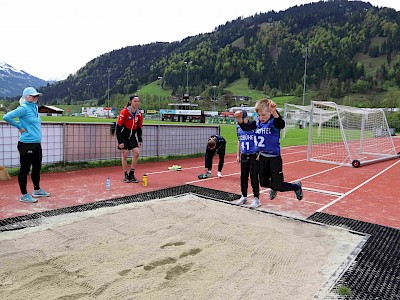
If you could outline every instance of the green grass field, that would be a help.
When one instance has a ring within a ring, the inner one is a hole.
[[[116,119],[96,118],[65,116],[56,117],[48,116],[42,116],[42,122],[55,122],[59,123],[68,122],[79,122],[102,123],[109,123],[116,122]],[[227,141],[227,153],[236,153],[237,149],[237,144],[236,125],[226,124],[218,124],[221,129],[221,134]],[[305,145],[307,144],[308,130],[300,129],[291,129],[284,140],[281,140],[281,146]],[[167,122],[163,121],[161,124],[169,124],[194,126],[199,125],[199,123],[187,123]],[[160,123],[160,121],[154,120],[146,120],[145,118],[144,124],[160,124]],[[202,124],[200,125],[207,126],[215,126],[216,124]]]
[[[84,122],[103,123],[107,123],[116,122],[116,119],[96,118],[64,116],[58,117],[54,117],[44,116],[41,117],[43,122]],[[226,124],[218,124],[221,129],[221,134],[227,141],[227,153],[236,153],[237,149],[237,144],[236,125]],[[291,129],[284,140],[281,141],[281,146],[305,145],[307,144],[308,130],[300,129]],[[200,123],[189,123],[165,122],[161,122],[161,124],[167,124],[195,126]],[[161,121],[153,120],[146,120],[145,118],[144,124],[160,124]],[[215,126],[216,124],[202,124],[200,125],[207,126]]]

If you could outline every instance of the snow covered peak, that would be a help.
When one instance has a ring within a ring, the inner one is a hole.
[[[13,73],[28,74],[26,73],[25,72],[14,68],[8,64],[2,61],[0,61],[0,71],[4,71],[2,72],[7,73],[9,74],[15,72]]]
[[[43,87],[41,86],[46,86],[47,82],[43,80],[29,74],[24,71],[20,70],[14,68],[8,64],[0,60],[0,97],[15,97],[21,94],[24,88],[28,86],[32,86],[36,88]]]

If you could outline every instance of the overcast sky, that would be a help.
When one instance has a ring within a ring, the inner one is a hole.
[[[277,12],[294,6],[319,1],[305,0],[249,0],[245,1],[223,0],[206,0],[198,1],[176,0],[157,0],[153,1],[127,0],[0,0],[0,60],[41,79],[64,79],[70,74],[75,72],[95,57],[108,52],[128,46],[146,44],[159,41],[164,42],[180,41],[186,37],[213,31],[218,26],[235,19],[273,10]],[[400,0],[371,0],[370,3],[375,6],[385,6],[400,10]]]

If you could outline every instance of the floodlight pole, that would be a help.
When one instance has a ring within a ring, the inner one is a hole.
[[[306,46],[305,51],[305,56],[304,54],[305,62],[304,69],[303,86],[303,107],[305,104],[305,99],[306,83],[307,66],[308,50],[308,46]]]
[[[110,74],[111,70],[112,69],[108,68],[108,86],[107,90],[108,98],[108,105],[107,103],[108,109],[108,118],[110,118]]]
[[[191,65],[192,61],[186,61],[184,62],[186,65],[186,92],[189,96],[189,92],[188,77],[188,68],[190,63]]]
[[[159,95],[159,122],[161,119],[161,95]],[[162,89],[162,81],[163,77],[162,76],[158,76],[158,78],[160,81],[160,89]]]
[[[85,85],[89,86],[88,87],[88,98],[90,101],[90,89],[91,83]]]

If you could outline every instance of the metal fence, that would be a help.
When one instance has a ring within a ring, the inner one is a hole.
[[[42,123],[42,134],[43,164],[64,163],[105,160],[120,159],[120,152],[117,148],[117,140],[115,134],[115,123]],[[161,157],[177,155],[187,155],[201,153],[205,152],[207,140],[209,136],[220,133],[220,126],[184,125],[172,125],[156,124],[158,125],[145,124],[143,127],[143,146],[140,152],[140,157]],[[10,168],[19,167],[19,153],[17,149],[19,134],[18,130],[7,123],[0,121],[0,165]]]

